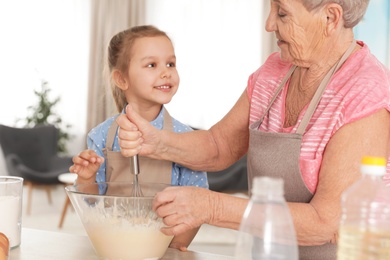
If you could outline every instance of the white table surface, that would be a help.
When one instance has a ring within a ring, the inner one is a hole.
[[[84,235],[76,235],[64,233],[25,228],[23,227],[21,245],[17,248],[10,250],[9,260],[99,260],[88,237]],[[174,249],[168,248],[168,249],[162,260],[226,260],[233,260],[233,257],[192,251],[184,252]]]

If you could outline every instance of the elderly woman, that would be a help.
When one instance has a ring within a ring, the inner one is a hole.
[[[248,152],[248,179],[250,188],[254,176],[269,176],[282,177],[285,181],[285,196],[294,221],[301,259],[335,259],[340,215],[340,194],[359,178],[359,163],[362,156],[367,155],[389,157],[390,109],[390,71],[370,53],[367,45],[354,39],[353,28],[363,18],[369,0],[271,0],[271,8],[265,29],[276,34],[280,52],[271,54],[265,63],[249,77],[247,88],[227,115],[207,131],[195,131],[191,133],[177,134],[165,131],[159,131],[152,127],[128,106],[126,114],[118,118],[120,143],[123,155],[131,156],[137,153],[159,159],[171,160],[196,170],[216,171],[226,168]],[[206,223],[221,227],[238,229],[248,200],[194,187],[170,187],[156,196],[154,208],[168,226],[163,232],[167,234],[178,234]]]

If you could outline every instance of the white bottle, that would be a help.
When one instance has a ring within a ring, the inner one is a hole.
[[[338,260],[351,259],[363,259],[368,260],[373,259],[377,260],[384,259],[390,259],[390,187],[387,187],[383,181],[383,177],[386,172],[386,159],[379,157],[363,157],[361,165],[362,178],[343,193],[341,198],[342,214],[340,222],[337,257]]]
[[[247,206],[240,227],[240,231],[237,240],[235,254],[235,258],[241,260],[251,259],[262,260],[269,260],[273,259],[284,260],[294,260],[298,259],[298,250],[295,230],[290,212],[284,197],[283,179],[279,178],[259,177],[255,177],[253,181],[252,195]]]

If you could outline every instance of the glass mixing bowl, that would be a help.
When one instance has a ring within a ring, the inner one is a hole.
[[[165,184],[153,183],[139,183],[141,189],[143,193],[144,197],[132,197],[133,182],[104,182],[102,183],[81,184],[65,187],[66,192],[69,197],[74,208],[82,222],[90,240],[98,256],[102,259],[140,260],[141,259],[158,259],[162,257],[166,251],[173,237],[164,235],[160,230],[164,225],[161,218],[158,217],[152,209],[152,202],[155,194],[170,185]]]

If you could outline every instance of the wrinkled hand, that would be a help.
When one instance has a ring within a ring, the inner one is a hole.
[[[167,235],[179,235],[191,229],[199,227],[204,223],[208,223],[211,218],[212,212],[211,193],[208,189],[190,186],[180,187],[169,187],[156,194],[153,204],[153,209],[159,217],[163,218],[163,223],[168,226],[161,229],[162,232]]]
[[[119,145],[121,149],[121,154],[126,157],[130,157],[135,155],[139,153],[141,155],[150,155],[156,151],[160,139],[159,132],[161,132],[154,127],[146,120],[141,117],[138,113],[134,111],[131,105],[127,105],[126,110],[126,114],[121,114],[116,120],[119,126],[118,137],[119,141]]]
[[[104,158],[99,156],[92,150],[84,150],[77,155],[72,158],[73,163],[74,163],[69,169],[70,172],[78,174],[77,183],[83,183],[94,182],[96,177],[96,174],[100,166],[104,161]]]

